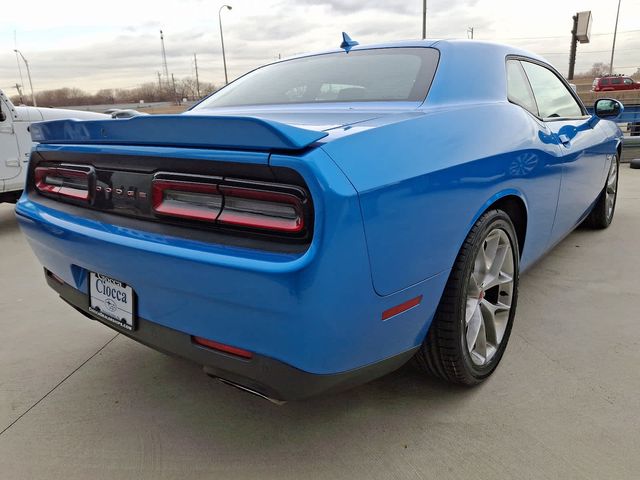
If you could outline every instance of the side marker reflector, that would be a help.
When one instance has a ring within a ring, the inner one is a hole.
[[[195,344],[226,353],[227,353],[247,359],[254,357],[252,352],[235,347],[227,345],[203,338],[202,337],[192,336],[192,340]]]
[[[382,314],[382,319],[383,321],[391,318],[410,309],[415,307],[421,303],[423,296],[421,295],[396,306],[386,310]]]

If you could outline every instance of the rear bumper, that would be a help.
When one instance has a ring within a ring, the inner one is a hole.
[[[314,201],[314,234],[307,250],[295,252],[268,251],[246,245],[221,243],[149,228],[142,220],[123,221],[123,217],[47,200],[32,191],[24,194],[15,208],[22,230],[42,265],[62,280],[69,289],[62,296],[85,313],[90,272],[102,274],[130,285],[136,295],[136,312],[141,327],[130,336],[155,348],[177,354],[206,366],[209,372],[277,398],[296,398],[370,379],[399,366],[424,339],[448,276],[448,270],[383,297],[374,290],[358,194],[339,168],[317,148],[301,158],[272,155],[269,163],[296,171],[302,176]],[[192,335],[251,352],[254,357],[251,363],[191,344]],[[382,314],[415,298],[423,298],[419,304],[387,319]],[[75,150],[95,152],[93,147],[79,146]]]
[[[312,246],[302,255],[282,255],[196,242],[124,228],[48,207],[24,195],[16,209],[22,230],[43,266],[83,295],[88,295],[89,271],[103,274],[130,285],[136,293],[136,312],[138,317],[183,334],[186,339],[197,336],[252,352],[256,356],[270,358],[310,374],[332,375],[359,369],[410,350],[422,343],[449,272],[444,272],[392,295],[381,297],[373,291],[359,210],[353,205],[347,205],[323,235],[316,232]],[[423,298],[421,304],[383,322],[381,313],[418,296]]]
[[[89,296],[65,283],[61,283],[46,275],[47,282],[59,295],[66,302],[89,318],[98,321],[122,334],[159,351],[184,358],[203,366],[206,373],[249,389],[271,399],[284,401],[295,400],[333,391],[343,390],[379,377],[400,367],[412,357],[418,346],[386,359],[363,367],[335,374],[312,374],[296,368],[285,363],[263,355],[255,355],[250,359],[245,359],[197,345],[192,342],[190,335],[141,318],[137,322],[138,328],[134,331],[129,331],[103,321],[89,312]]]

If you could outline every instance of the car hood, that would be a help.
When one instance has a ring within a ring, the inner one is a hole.
[[[83,111],[66,109],[47,108],[24,106],[15,107],[17,121],[32,122],[72,118],[85,120],[86,119],[101,119],[110,118],[109,115],[87,111]]]

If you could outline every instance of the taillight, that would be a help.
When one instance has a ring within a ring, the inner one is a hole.
[[[212,184],[155,179],[152,185],[152,195],[153,209],[157,214],[211,222],[215,221],[221,211],[222,203],[222,198],[216,185]]]
[[[303,207],[301,199],[293,194],[237,187],[219,186],[224,196],[224,207],[218,218],[218,222],[223,224],[293,233],[300,232],[304,227]]]
[[[229,180],[228,185],[220,178],[216,184],[204,176],[202,183],[194,178],[183,180],[185,176],[175,175],[180,180],[172,180],[165,178],[173,174],[157,174],[152,183],[153,212],[161,216],[170,216],[198,221],[218,224],[222,226],[241,227],[288,234],[300,234],[305,228],[305,212],[304,208],[305,194],[299,189],[285,185],[256,182],[248,182],[246,187],[240,180]]]
[[[91,180],[92,168],[80,166],[62,166],[60,167],[37,167],[35,170],[35,185],[37,190],[41,193],[89,202],[91,195]]]

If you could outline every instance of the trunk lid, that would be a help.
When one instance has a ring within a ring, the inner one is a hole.
[[[91,120],[60,120],[35,123],[31,128],[33,140],[43,144],[74,144],[119,145],[244,150],[263,151],[268,152],[276,150],[291,151],[302,150],[319,141],[327,141],[330,134],[347,131],[352,125],[380,126],[386,123],[401,120],[418,106],[413,102],[391,103],[382,102],[356,107],[352,104],[310,105],[255,107],[238,107],[231,109],[216,109],[196,108],[179,115],[157,115],[141,116],[125,119]]]
[[[194,148],[223,148],[257,150],[298,150],[303,149],[326,136],[325,132],[297,127],[274,121],[255,117],[198,115],[155,115],[134,117],[127,119],[94,120],[82,121],[71,119],[36,123],[31,126],[32,140],[44,144],[102,144],[150,146],[164,146]]]
[[[227,108],[229,109],[218,109],[196,108],[183,113],[184,116],[204,116],[211,115],[231,117],[238,116],[248,116],[269,121],[273,121],[301,128],[322,132],[374,119],[390,112],[376,108],[355,108],[343,105],[329,105],[315,104],[313,105],[287,105],[262,107],[258,106]]]

